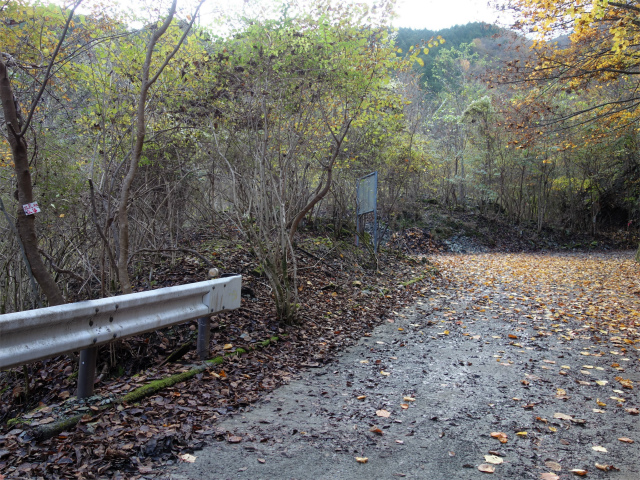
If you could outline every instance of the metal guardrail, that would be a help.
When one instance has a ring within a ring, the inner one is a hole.
[[[208,327],[208,316],[214,313],[240,308],[241,298],[241,275],[218,279],[142,292],[39,309],[0,315],[0,368],[8,368],[70,352],[88,349],[109,343],[114,340],[155,330],[206,316]],[[95,358],[89,360],[95,371]],[[83,360],[81,355],[81,374]]]

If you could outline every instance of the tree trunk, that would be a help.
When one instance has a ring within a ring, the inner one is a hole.
[[[0,58],[0,100],[2,104],[13,160],[17,186],[17,197],[19,204],[17,212],[17,229],[33,274],[46,297],[50,305],[59,305],[65,303],[63,295],[46,267],[38,251],[38,244],[35,225],[35,215],[26,215],[21,206],[33,202],[33,194],[32,181],[29,166],[27,142],[21,133],[22,123],[17,108],[17,102],[13,94],[10,81],[5,63]]]
[[[639,263],[640,263],[640,244],[639,246],[635,256],[635,260]]]
[[[133,293],[128,272],[129,250],[129,204],[132,186],[137,173],[139,162],[141,158],[146,132],[146,106],[149,89],[157,80],[183,43],[195,20],[198,16],[198,12],[204,0],[201,0],[192,16],[191,20],[180,39],[172,51],[165,57],[164,61],[153,76],[150,73],[152,58],[158,42],[168,29],[175,15],[177,0],[173,0],[170,10],[162,25],[155,30],[148,43],[145,59],[141,74],[141,88],[138,100],[138,105],[136,117],[135,140],[129,162],[129,166],[120,191],[120,202],[118,211],[119,241],[118,268],[118,275],[123,293]]]

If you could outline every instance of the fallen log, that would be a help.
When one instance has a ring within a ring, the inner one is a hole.
[[[35,427],[32,432],[33,438],[39,442],[53,437],[74,427],[84,418],[93,417],[117,405],[135,402],[181,382],[185,381],[205,371],[213,366],[222,364],[227,357],[249,353],[257,348],[263,348],[278,341],[280,337],[273,337],[258,343],[253,347],[247,349],[239,348],[232,352],[226,353],[222,356],[217,356],[191,368],[187,371],[172,375],[162,379],[154,380],[145,385],[141,386],[105,405],[100,406],[97,411],[92,410],[83,414],[68,415],[52,423]],[[14,423],[30,423],[26,421],[14,420]]]

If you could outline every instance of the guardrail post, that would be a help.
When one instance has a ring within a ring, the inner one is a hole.
[[[96,369],[96,363],[98,347],[91,347],[80,351],[80,354],[78,380],[78,384],[77,397],[80,399],[89,397],[93,395]]]
[[[198,318],[197,354],[200,360],[208,360],[210,353],[209,344],[210,346],[210,316]],[[218,268],[210,268],[207,273],[207,278],[210,280],[219,277],[220,274]]]
[[[200,360],[206,360],[209,358],[210,352],[209,346],[210,342],[210,316],[198,318],[198,329],[197,346],[197,350],[198,356]]]

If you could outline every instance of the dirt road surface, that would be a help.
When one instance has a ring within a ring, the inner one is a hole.
[[[640,269],[632,262],[633,252],[597,254],[509,254],[443,255],[436,259],[442,274],[412,307],[393,313],[374,331],[326,365],[310,367],[288,385],[277,390],[264,401],[215,425],[209,445],[162,475],[173,480],[228,479],[388,479],[405,478],[437,480],[490,478],[509,479],[569,479],[587,471],[585,478],[640,480],[640,445],[638,385],[640,381],[636,323],[640,323]]]

